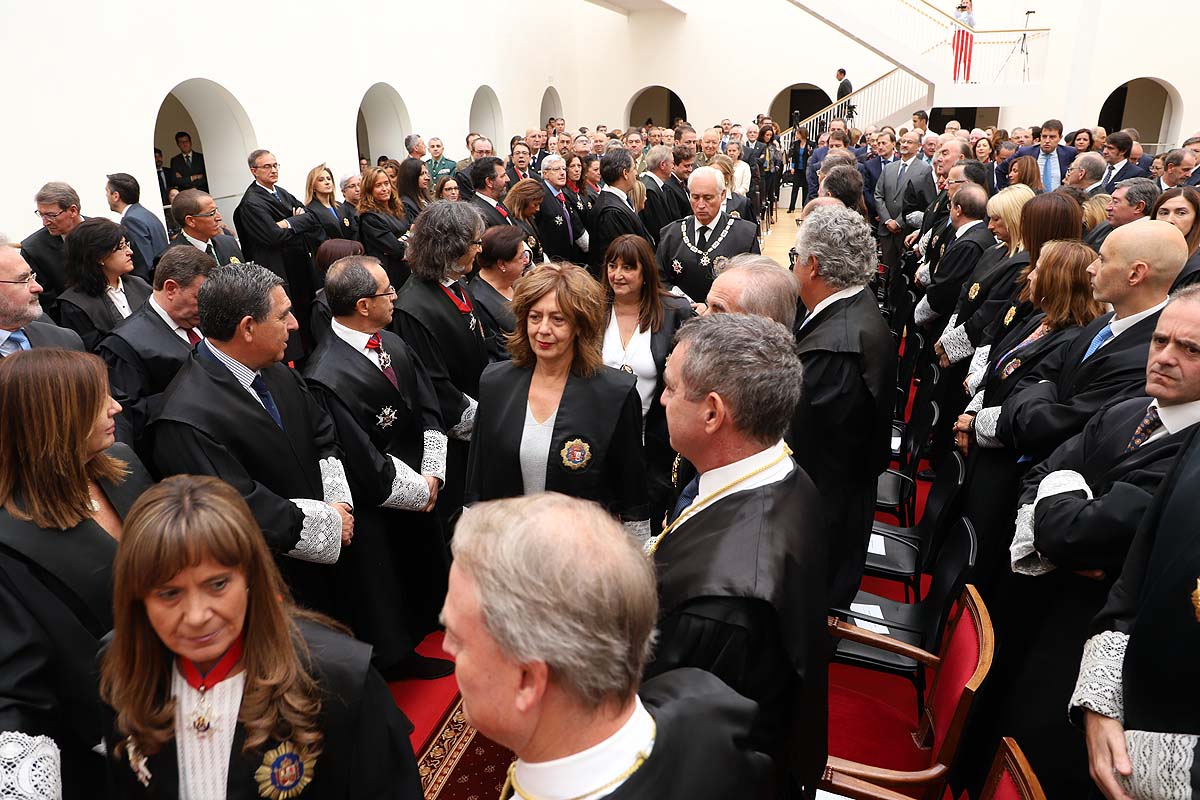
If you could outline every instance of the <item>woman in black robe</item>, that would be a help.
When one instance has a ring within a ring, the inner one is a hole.
[[[425,164],[418,159],[409,157],[400,163],[397,173],[395,190],[404,210],[404,215],[410,222],[416,219],[420,212],[431,202],[429,189],[430,181],[429,171]]]
[[[605,306],[603,289],[581,267],[556,263],[536,266],[516,282],[513,306],[516,329],[509,343],[512,360],[490,365],[480,380],[479,410],[471,443],[466,503],[551,491],[595,501],[620,518],[632,534],[646,540],[650,532],[646,483],[641,440],[641,405],[634,374],[604,366],[601,353]]]
[[[510,221],[523,232],[525,243],[531,253],[531,263],[538,264],[546,260],[540,236],[537,230],[535,221],[544,199],[544,182],[528,178],[519,181],[509,189],[504,199],[505,206],[510,212]]]
[[[489,227],[483,235],[481,249],[475,260],[476,271],[468,283],[476,304],[477,313],[488,341],[489,361],[509,360],[507,342],[516,325],[511,308],[514,284],[531,262],[530,250],[525,243],[525,231],[515,224]]]
[[[147,491],[131,511],[114,567],[114,633],[101,665],[101,694],[116,714],[106,739],[109,794],[115,798],[178,797],[183,786],[192,797],[390,798],[414,800],[423,796],[408,735],[412,726],[397,708],[383,680],[370,665],[370,647],[343,635],[332,622],[295,607],[248,506],[231,486],[213,477],[176,476]]]
[[[306,236],[309,251],[315,254],[322,243],[334,239],[356,239],[358,230],[357,219],[351,208],[337,202],[335,195],[335,180],[332,172],[326,164],[320,164],[309,172],[306,181],[305,197],[308,213],[314,214],[321,223],[320,227]],[[318,269],[317,274],[318,286],[320,286],[324,270]]]
[[[152,290],[145,281],[131,273],[134,268],[133,251],[121,226],[105,218],[91,218],[79,224],[66,238],[66,276],[67,288],[58,298],[62,326],[78,333],[89,351],[94,351],[102,338],[147,301]]]
[[[392,328],[413,349],[428,373],[437,395],[440,414],[449,439],[445,485],[439,494],[438,515],[447,524],[461,508],[466,476],[468,447],[476,415],[480,376],[488,362],[486,334],[476,314],[475,298],[461,279],[470,270],[481,245],[484,226],[479,213],[471,204],[439,200],[426,208],[410,238],[409,261],[415,278],[399,288]]]
[[[129,446],[114,443],[115,417],[122,409],[109,395],[106,367],[98,357],[73,351],[37,348],[0,359],[0,572],[0,731],[6,742],[0,757],[4,777],[0,794],[24,797],[95,797],[103,779],[104,761],[92,750],[106,731],[105,715],[97,689],[96,658],[102,639],[112,628],[111,586],[112,566],[124,520],[138,496],[152,481]]]
[[[410,269],[405,259],[408,234],[412,220],[406,215],[387,172],[380,168],[369,168],[363,178],[362,193],[358,204],[359,222],[359,238],[367,254],[380,260],[392,283],[397,289],[401,288],[409,277]]]

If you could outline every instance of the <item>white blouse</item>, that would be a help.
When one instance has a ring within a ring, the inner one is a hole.
[[[106,294],[108,298],[114,305],[123,319],[129,317],[132,312],[125,290],[125,283],[123,278],[121,278],[117,287],[106,286]]]
[[[557,412],[557,408],[545,421],[538,423],[527,405],[523,432],[519,452],[519,457],[524,493],[528,495],[545,491],[547,466]]]
[[[212,727],[203,739],[192,727],[192,718],[200,699],[200,692],[190,686],[177,667],[172,672],[172,693],[176,700],[174,733],[177,746],[177,765],[179,781],[180,800],[225,800],[229,765],[244,688],[245,671],[229,677],[205,692]]]
[[[603,342],[602,353],[603,362],[608,366],[630,372],[636,376],[638,392],[641,400],[642,416],[644,420],[654,396],[658,378],[657,369],[651,350],[651,334],[649,330],[636,329],[627,346],[622,345],[619,327],[614,309],[610,314],[610,319]]]
[[[748,163],[738,158],[734,163],[734,170],[732,191],[739,194],[746,195],[748,194],[751,181],[751,168]]]

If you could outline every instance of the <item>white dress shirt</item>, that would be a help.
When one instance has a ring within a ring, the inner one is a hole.
[[[771,447],[733,463],[710,470],[700,475],[696,500],[681,513],[676,527],[681,527],[712,504],[733,494],[762,487],[784,480],[796,466],[790,457],[779,458],[786,453],[784,442],[782,440]],[[781,459],[777,463],[723,491],[717,491],[739,479],[769,464],[777,459]],[[710,498],[709,493],[717,493]]]
[[[621,335],[615,311],[612,311],[604,336],[602,348],[602,357],[605,365],[617,369],[627,366],[632,369],[637,381],[637,388],[641,402],[643,422],[647,414],[654,396],[658,378],[657,368],[650,348],[651,334],[649,330],[636,329],[630,339],[627,346],[622,344]]]
[[[185,342],[188,342],[187,330],[178,325],[175,321],[162,307],[157,301],[153,293],[150,295],[149,302],[150,306],[175,334]],[[203,336],[199,328],[194,329],[197,335]]]
[[[805,317],[801,325],[801,329],[808,324],[823,310],[836,302],[853,297],[864,290],[865,286],[854,286],[845,288],[834,293],[818,303]]]
[[[372,350],[367,348],[367,344],[372,335],[347,327],[333,318],[331,325],[334,334],[344,341],[382,370],[383,366],[381,359],[382,350]]]
[[[204,738],[200,738],[192,726],[192,717],[200,700],[200,692],[189,685],[176,666],[172,671],[171,691],[176,701],[174,731],[177,750],[176,757],[180,800],[212,800],[226,797],[229,762],[235,736],[238,715],[244,692],[245,671],[229,677],[204,692],[207,708],[211,715],[212,727]]]
[[[1172,435],[1200,422],[1200,400],[1188,402],[1171,406],[1161,406],[1157,398],[1152,401],[1150,405],[1157,408],[1162,425],[1142,444],[1151,442],[1168,435]]]
[[[105,290],[105,295],[114,305],[122,318],[128,318],[132,312],[125,290],[124,279],[120,278],[116,287],[110,285],[106,285]]]

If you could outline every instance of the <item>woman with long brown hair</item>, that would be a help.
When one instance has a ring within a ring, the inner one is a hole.
[[[106,366],[97,356],[73,351],[37,348],[0,359],[0,665],[0,730],[5,742],[0,751],[0,794],[27,797],[91,797],[103,783],[104,761],[91,750],[105,733],[103,708],[96,686],[94,663],[103,637],[112,629],[111,585],[112,565],[131,505],[152,480],[129,446],[114,443],[115,417],[122,409],[110,396]]]
[[[411,224],[398,197],[395,184],[383,168],[369,168],[364,175],[361,196],[357,207],[360,227],[359,238],[367,254],[379,259],[394,286],[399,289],[408,278],[410,271],[405,259],[407,236]]]
[[[370,647],[336,631],[333,623],[295,607],[248,506],[231,486],[213,477],[173,476],[145,493],[132,508],[114,567],[113,638],[101,661],[101,693],[116,715],[108,738],[110,784],[118,797],[209,797],[242,796],[328,798],[422,797],[408,735],[411,725],[395,705],[382,678],[370,665]]]
[[[624,521],[632,533],[645,540],[650,532],[641,436],[641,404],[634,375],[604,365],[602,351],[606,305],[604,291],[585,269],[560,262],[535,266],[515,283],[512,308],[517,327],[509,338],[510,361],[490,365],[480,378],[479,401],[468,462],[467,503],[553,490],[597,502]]]
[[[1037,193],[1041,194],[1044,190],[1036,159],[1032,156],[1021,156],[1011,161],[1008,173],[1008,185],[1022,184],[1028,186]]]

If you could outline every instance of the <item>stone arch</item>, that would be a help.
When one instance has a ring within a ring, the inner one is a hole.
[[[1183,105],[1181,95],[1173,85],[1159,78],[1139,77],[1127,81],[1114,89],[1106,98],[1098,116],[1098,124],[1110,131],[1128,127],[1136,128],[1141,135],[1145,153],[1160,152],[1169,146],[1177,143],[1183,119]]]
[[[558,92],[555,87],[551,86],[546,88],[542,97],[539,115],[539,125],[544,128],[549,117],[553,116],[557,118],[564,116],[561,99]]]
[[[413,129],[406,105],[397,91],[388,83],[378,82],[369,87],[360,102],[356,126],[356,135],[359,155],[368,157],[372,166],[381,154],[397,160],[405,159],[404,139]]]
[[[659,85],[650,85],[634,93],[627,105],[624,117],[630,127],[640,127],[648,119],[652,119],[655,125],[661,127],[670,127],[677,117],[687,118],[686,107],[679,95],[667,87]]]
[[[470,106],[469,129],[486,137],[492,141],[494,152],[502,153],[507,151],[507,141],[502,141],[504,129],[502,113],[499,100],[495,92],[490,86],[482,85],[476,90]]]
[[[792,113],[798,111],[801,119],[805,119],[831,104],[834,100],[826,92],[813,83],[799,82],[786,87],[779,91],[769,105],[768,115],[783,129],[792,128]]]

